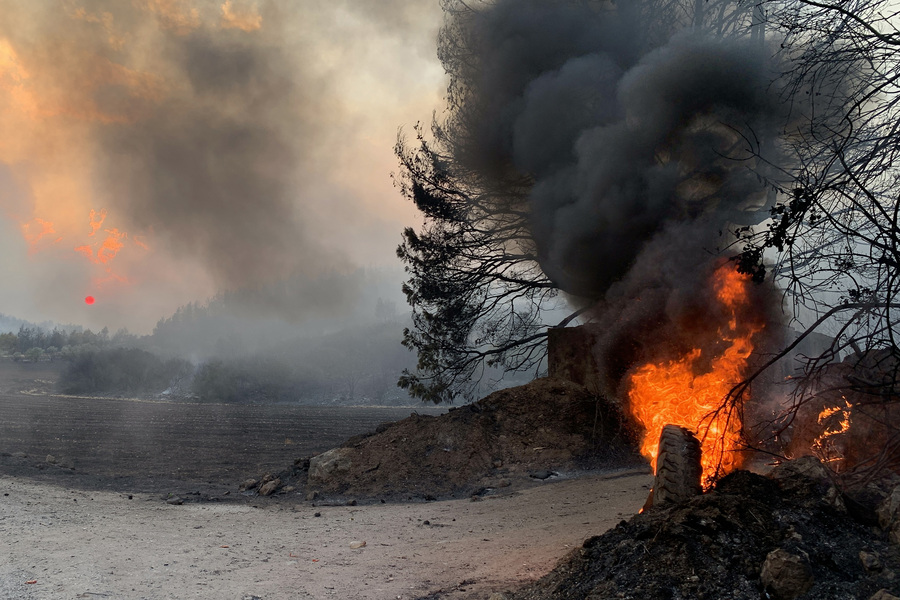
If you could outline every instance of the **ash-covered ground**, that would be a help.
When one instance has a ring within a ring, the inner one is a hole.
[[[595,599],[674,600],[703,599],[716,600],[803,599],[830,600],[857,599],[890,600],[900,594],[900,547],[878,520],[897,519],[898,494],[890,498],[900,479],[868,487],[865,493],[845,495],[835,488],[822,466],[811,456],[784,464],[767,477],[740,470],[720,480],[713,490],[685,503],[651,508],[599,536],[590,538],[543,579],[503,598],[510,600],[568,600]]]
[[[381,423],[409,416],[410,408],[378,407],[318,407],[280,404],[274,405],[249,405],[161,401],[150,398],[123,398],[64,396],[57,393],[56,382],[64,362],[17,363],[0,360],[0,473],[79,488],[167,494],[191,492],[191,498],[223,498],[226,491],[233,498],[241,481],[260,472],[275,471],[301,457],[306,457],[338,445],[355,435],[374,430]],[[425,406],[420,411],[427,415],[443,411]]]

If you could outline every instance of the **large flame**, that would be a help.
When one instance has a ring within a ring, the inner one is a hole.
[[[747,317],[754,313],[748,292],[749,278],[737,272],[732,264],[726,263],[715,271],[712,282],[719,302],[728,316],[727,322],[717,330],[721,343],[714,350],[694,348],[679,358],[644,364],[633,371],[627,384],[630,412],[645,430],[640,450],[655,470],[660,433],[665,424],[674,424],[693,430],[701,440],[703,473],[705,486],[716,476],[738,468],[743,460],[739,452],[741,423],[737,411],[719,411],[731,388],[745,377],[749,358],[754,348],[753,337],[763,329],[764,323],[760,317]],[[715,352],[714,356],[704,356],[704,352]]]

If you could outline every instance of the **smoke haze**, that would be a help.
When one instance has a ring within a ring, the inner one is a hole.
[[[2,263],[7,279],[0,296],[4,312],[35,320],[48,319],[144,331],[179,305],[229,290],[246,290],[247,308],[297,322],[310,314],[334,313],[356,302],[354,286],[335,290],[333,274],[392,263],[399,232],[413,214],[390,184],[396,126],[426,118],[442,93],[442,76],[433,51],[440,14],[439,6],[407,0],[376,4],[352,0],[317,5],[274,0],[95,0],[27,3],[0,1],[0,220]],[[88,308],[81,299],[90,293],[98,301]]]

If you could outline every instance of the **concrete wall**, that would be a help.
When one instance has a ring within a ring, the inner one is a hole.
[[[597,394],[601,394],[601,376],[594,357],[594,348],[596,341],[595,328],[589,324],[576,327],[554,328],[548,329],[548,376],[566,380],[582,385]]]

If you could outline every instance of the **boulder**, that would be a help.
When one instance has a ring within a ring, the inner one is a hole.
[[[841,513],[845,513],[846,509],[841,492],[835,485],[829,472],[819,459],[813,456],[804,456],[799,458],[786,462],[773,469],[769,476],[776,482],[781,490],[790,494],[800,497],[808,497],[814,501],[820,501]]]
[[[862,564],[867,573],[880,572],[883,568],[883,564],[880,557],[877,553],[861,550],[859,553],[859,557]]]
[[[349,448],[336,448],[313,457],[310,460],[308,480],[312,483],[317,482],[324,483],[336,476],[349,472],[352,464]]]
[[[266,496],[270,495],[276,491],[281,485],[281,479],[276,478],[266,482],[259,489],[259,494],[262,496]]]
[[[883,529],[887,531],[892,542],[896,543],[900,543],[900,485],[897,485],[881,504],[876,511],[879,523]]]
[[[872,482],[861,488],[854,487],[844,490],[844,502],[851,517],[866,525],[873,526],[880,525],[878,512],[879,508],[890,495],[892,486],[885,484]]]
[[[769,553],[762,567],[761,574],[761,581],[771,597],[777,600],[792,600],[806,593],[812,587],[814,582],[811,569],[807,560],[803,557],[779,548]]]

